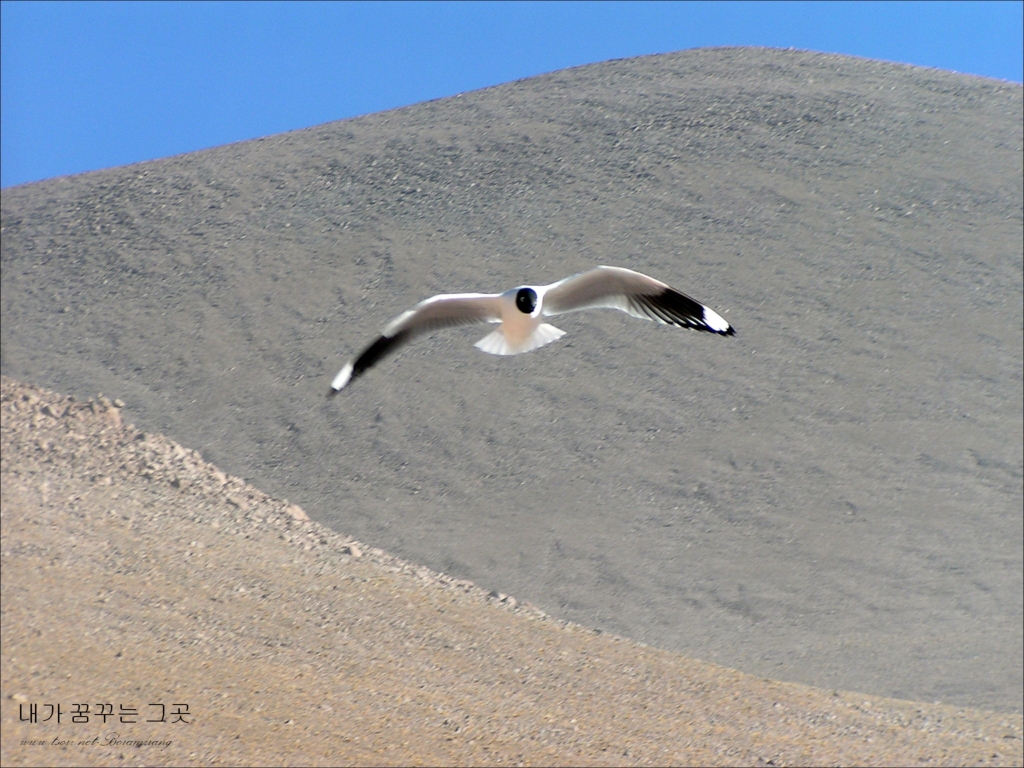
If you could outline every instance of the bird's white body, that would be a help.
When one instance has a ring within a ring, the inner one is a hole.
[[[545,286],[521,286],[499,294],[442,294],[421,302],[386,325],[381,335],[356,358],[345,365],[332,381],[330,394],[334,394],[389,352],[418,335],[439,328],[488,322],[500,325],[476,344],[477,349],[496,355],[514,355],[537,349],[562,337],[566,332],[544,322],[545,317],[591,308],[615,308],[639,318],[731,336],[736,332],[720,315],[664,283],[632,270],[615,267],[599,267]]]
[[[500,313],[497,328],[475,344],[478,349],[491,354],[500,355],[513,355],[533,350],[556,340],[566,333],[561,330],[543,322],[543,296],[546,287],[531,287],[537,295],[537,306],[530,314],[525,313],[516,305],[516,295],[521,288],[512,289],[497,297],[495,303]]]

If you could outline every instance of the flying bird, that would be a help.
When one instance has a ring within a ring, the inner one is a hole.
[[[547,317],[591,308],[614,308],[641,319],[728,336],[735,335],[735,329],[716,312],[655,278],[624,268],[601,266],[546,286],[520,286],[498,294],[441,294],[425,300],[395,318],[384,327],[380,336],[343,367],[332,381],[329,395],[334,395],[384,357],[423,333],[443,328],[484,323],[499,323],[498,327],[474,345],[482,351],[497,355],[513,355],[539,348],[562,337],[565,332],[543,321]]]

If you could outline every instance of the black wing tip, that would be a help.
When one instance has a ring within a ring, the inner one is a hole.
[[[640,297],[634,300],[645,314],[652,319],[668,324],[724,336],[736,336],[736,329],[718,313],[689,296],[671,287],[666,287],[661,293]]]

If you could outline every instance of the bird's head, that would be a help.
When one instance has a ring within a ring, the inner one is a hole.
[[[527,287],[523,287],[516,290],[515,300],[516,306],[523,314],[531,315],[537,307],[537,294],[534,289]]]

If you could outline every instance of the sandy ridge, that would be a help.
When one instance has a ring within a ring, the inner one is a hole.
[[[121,423],[119,400],[78,401],[4,378],[2,383],[3,593],[3,764],[778,764],[1022,764],[1022,716],[899,701],[772,682],[556,621],[529,606],[400,560],[311,523],[300,509],[221,472],[191,450]],[[185,701],[193,715],[192,725],[50,725],[19,722],[19,704],[101,702]],[[53,740],[101,740],[94,746],[52,746]],[[25,739],[49,742],[47,746],[24,746]],[[136,741],[169,743],[134,747]]]
[[[124,402],[101,395],[84,403],[71,396],[63,397],[41,390],[20,387],[4,376],[4,397],[15,411],[31,413],[31,426],[37,436],[32,447],[39,452],[73,459],[75,472],[104,487],[138,477],[182,491],[188,490],[190,496],[235,510],[234,524],[225,524],[225,532],[245,536],[247,528],[277,530],[285,541],[306,551],[320,548],[370,562],[392,572],[415,575],[417,579],[473,595],[477,599],[497,602],[508,609],[564,624],[525,602],[520,603],[514,597],[481,589],[468,580],[460,580],[408,562],[313,522],[301,507],[284,500],[275,499],[242,479],[225,473],[204,460],[198,451],[188,449],[161,435],[139,431],[133,424],[123,425],[120,412]],[[65,436],[81,443],[67,448],[48,434],[47,427],[65,426]],[[100,448],[101,452],[88,451],[89,446]]]

